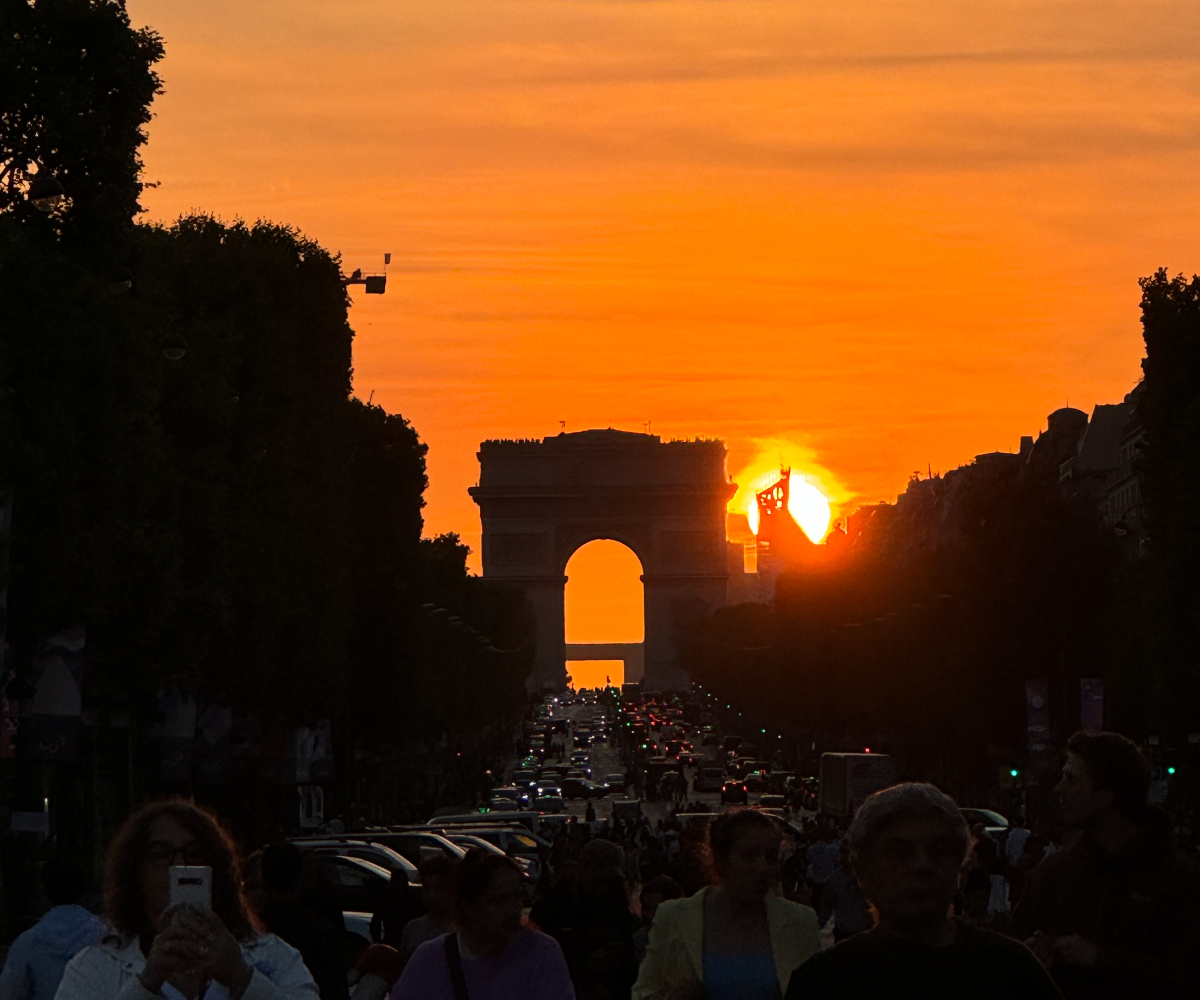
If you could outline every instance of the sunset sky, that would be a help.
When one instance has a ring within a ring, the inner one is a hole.
[[[726,440],[731,475],[761,473],[783,457],[814,475],[841,505],[896,496],[913,470],[945,470],[1038,431],[1053,408],[1119,400],[1139,375],[1138,277],[1156,269],[1200,271],[1200,5],[1194,1],[885,0],[128,0],[131,18],[164,34],[167,52],[146,155],[149,218],[167,221],[189,209],[290,223],[368,271],[393,253],[386,296],[354,295],[356,392],[410,418],[430,448],[427,532],[457,531],[478,548],[479,514],[469,498],[480,440],[606,426]]]

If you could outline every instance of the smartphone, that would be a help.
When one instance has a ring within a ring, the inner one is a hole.
[[[212,895],[212,868],[208,866],[173,866],[169,868],[170,890],[170,905],[189,904],[205,909],[211,909]]]

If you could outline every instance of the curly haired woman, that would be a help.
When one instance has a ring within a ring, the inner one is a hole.
[[[318,989],[298,952],[275,936],[260,932],[242,894],[237,851],[230,837],[211,814],[181,799],[146,804],[126,820],[110,845],[106,881],[106,919],[112,932],[100,944],[82,950],[68,965],[55,1000],[318,1000]],[[170,905],[169,868],[173,865],[205,865],[212,868],[212,909]]]

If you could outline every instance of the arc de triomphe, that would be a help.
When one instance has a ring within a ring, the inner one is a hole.
[[[657,436],[606,429],[561,434],[541,440],[493,440],[482,442],[478,456],[481,466],[479,485],[469,491],[481,510],[483,577],[522,586],[537,615],[534,687],[561,687],[565,682],[564,593],[566,564],[576,549],[595,539],[612,539],[627,545],[638,557],[643,568],[646,690],[685,689],[689,681],[676,662],[676,626],[726,603],[727,572],[725,530],[726,505],[737,488],[726,476],[723,441],[663,441]]]

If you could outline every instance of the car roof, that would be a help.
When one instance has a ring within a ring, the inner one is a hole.
[[[386,881],[390,881],[392,873],[385,868],[372,862],[360,858],[339,854],[322,854],[321,857],[335,859],[353,867],[357,867]]]

